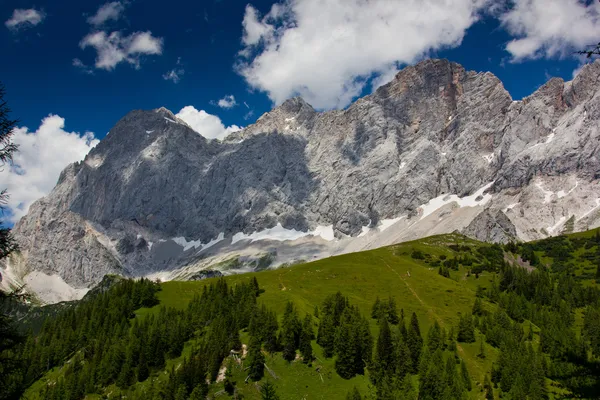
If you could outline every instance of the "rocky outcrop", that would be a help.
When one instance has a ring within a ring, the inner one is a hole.
[[[517,240],[517,232],[515,227],[507,216],[501,211],[497,211],[494,215],[490,210],[486,210],[481,213],[464,229],[462,233],[478,240],[488,242],[505,243]]]
[[[223,254],[241,254],[266,235],[250,236],[257,232],[282,232],[299,245],[295,248],[278,240],[258,250],[278,254],[274,265],[376,246],[431,234],[460,230],[482,240],[505,241],[510,238],[533,239],[558,232],[564,221],[574,215],[576,228],[598,226],[596,190],[600,176],[600,131],[599,62],[587,65],[571,83],[554,78],[523,101],[513,101],[497,77],[489,73],[472,72],[446,60],[428,60],[401,70],[392,81],[343,110],[317,112],[301,98],[292,98],[263,116],[254,124],[220,142],[206,140],[168,110],[134,111],[124,116],[83,161],[66,168],[52,193],[31,206],[29,213],[13,229],[23,251],[19,263],[21,271],[37,270],[59,275],[69,284],[80,287],[99,282],[105,274],[145,275],[198,265],[207,268]],[[393,222],[397,228],[385,230]]]

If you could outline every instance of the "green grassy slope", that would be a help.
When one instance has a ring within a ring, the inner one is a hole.
[[[492,274],[485,272],[478,277],[466,277],[466,270],[452,271],[451,280],[438,275],[438,268],[428,265],[425,260],[415,260],[410,255],[415,249],[436,257],[443,255],[450,257],[457,254],[446,246],[450,244],[462,244],[476,247],[483,244],[459,235],[441,235],[374,250],[343,255],[291,267],[249,274],[228,276],[227,281],[232,284],[246,280],[255,275],[265,292],[257,299],[282,316],[287,301],[293,301],[301,314],[312,314],[316,305],[320,306],[325,297],[340,291],[366,315],[370,315],[371,308],[376,298],[395,297],[398,306],[408,316],[414,311],[419,318],[424,336],[436,320],[447,329],[458,324],[459,313],[470,313],[475,299],[476,286],[490,287]],[[365,394],[368,390],[368,378],[360,376],[347,381],[339,377],[333,369],[333,359],[324,359],[318,345],[312,342],[318,358],[311,368],[297,361],[290,364],[282,359],[280,354],[267,358],[267,364],[279,378],[274,378],[267,374],[277,386],[284,399],[317,398],[342,398],[355,385]],[[139,310],[138,315],[142,316],[158,311],[160,306],[183,308],[210,280],[187,282],[165,282],[159,295],[160,305],[150,309]],[[483,379],[485,371],[489,371],[496,354],[495,348],[486,347],[488,355],[485,359],[478,358],[479,346],[478,342],[471,344],[460,344],[459,354],[467,362],[475,388]],[[246,374],[238,368],[234,368],[233,379],[237,381],[242,393],[248,398],[258,398],[258,392],[252,384],[243,384]],[[371,329],[376,338],[376,321],[371,319]],[[473,390],[474,399],[480,396],[479,390]],[[486,308],[496,307],[487,303]],[[318,366],[321,373],[316,372]]]
[[[472,275],[461,265],[458,271],[450,270],[450,278],[446,278],[437,273],[440,259],[462,256],[451,245],[467,246],[473,249],[488,245],[457,234],[446,234],[363,252],[343,255],[289,267],[241,275],[232,275],[225,278],[230,286],[255,276],[264,291],[257,300],[282,316],[286,302],[293,301],[301,315],[314,313],[315,306],[320,306],[326,297],[340,291],[366,316],[370,316],[372,306],[376,298],[394,297],[398,307],[407,316],[415,312],[419,318],[423,337],[435,321],[448,330],[457,326],[460,314],[470,314],[478,287],[489,290],[496,275],[487,271]],[[290,363],[283,360],[280,353],[266,356],[266,363],[272,373],[265,371],[265,378],[275,383],[281,399],[334,399],[345,398],[347,392],[355,386],[364,394],[375,391],[370,386],[368,376],[358,376],[350,380],[344,380],[334,371],[334,359],[325,359],[319,346],[313,340],[313,347],[317,360],[308,366],[298,361]],[[159,311],[162,306],[184,309],[193,297],[214,280],[182,282],[164,282],[158,296],[160,304],[152,308],[141,309],[136,312],[138,318],[143,318]],[[458,354],[466,363],[473,381],[472,398],[483,398],[481,387],[485,374],[489,372],[498,355],[498,350],[485,343],[485,358],[478,357],[481,345],[479,335],[475,343],[458,345]],[[583,256],[594,249],[576,249],[572,273],[586,285],[598,285],[593,278],[593,264]],[[247,374],[241,365],[226,359],[239,391],[248,399],[260,399],[256,384],[244,382]],[[35,400],[46,383],[56,380],[62,372],[59,368],[52,371],[30,388],[26,397]],[[152,375],[147,381],[136,384],[134,389],[139,390],[152,384],[159,385],[167,379],[167,372],[161,371]],[[176,368],[191,351],[192,343],[188,343],[181,357],[168,361],[166,371],[172,366]],[[568,235],[569,240],[592,237],[594,231]],[[108,397],[120,395],[119,389],[112,385],[103,392]],[[540,251],[537,256],[549,267],[553,260]],[[222,391],[223,385],[219,383],[211,385],[211,394]],[[482,306],[489,311],[494,311],[497,305],[484,301]],[[377,337],[376,320],[370,320],[373,337]],[[582,310],[576,310],[577,326],[582,324]],[[553,385],[549,385],[551,396],[562,391]],[[243,343],[248,345],[248,335],[242,331],[241,338]],[[423,253],[423,260],[413,257],[415,252]],[[530,322],[524,321],[523,326],[527,330]]]

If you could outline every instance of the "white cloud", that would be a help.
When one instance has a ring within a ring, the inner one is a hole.
[[[235,99],[234,95],[227,95],[222,98],[223,99],[218,100],[217,105],[222,108],[229,109],[234,107],[238,105]]]
[[[0,187],[8,189],[9,197],[8,206],[12,213],[11,217],[13,223],[28,212],[29,207],[33,202],[49,193],[55,185],[61,172],[68,164],[81,160],[98,141],[90,131],[82,135],[76,132],[69,132],[64,130],[65,120],[58,115],[50,115],[43,119],[39,128],[34,132],[30,132],[27,127],[21,127],[14,130],[13,142],[20,147],[14,155],[13,165],[0,170]]]
[[[95,67],[101,69],[112,70],[121,62],[126,62],[139,68],[140,58],[144,55],[158,55],[162,54],[163,39],[152,36],[152,32],[136,32],[126,36],[122,36],[120,32],[116,31],[109,34],[103,31],[98,31],[89,34],[82,39],[79,46],[83,49],[90,47],[95,48],[97,55],[95,62]]]
[[[286,0],[273,6],[267,15],[261,18],[257,10],[250,5],[247,6],[243,22],[242,58],[237,66],[238,71],[252,87],[266,92],[272,101],[278,104],[295,95],[300,95],[317,108],[324,109],[345,106],[362,91],[374,74],[386,76],[392,65],[414,62],[432,50],[460,45],[466,30],[479,18],[479,13],[490,1],[485,0]]]
[[[179,112],[176,116],[187,123],[190,127],[203,136],[208,139],[217,139],[222,140],[231,133],[238,131],[242,128],[235,125],[225,127],[219,117],[205,112],[204,110],[198,110],[191,106],[187,106],[182,109]]]
[[[93,72],[92,68],[91,68],[85,64],[79,59],[78,58],[74,58],[72,61],[72,65],[87,74],[93,74]]]
[[[171,80],[172,82],[176,84],[181,80],[181,76],[186,72],[182,69],[173,69],[164,74],[163,75],[163,79],[167,80]]]
[[[5,26],[9,29],[15,31],[21,28],[35,26],[42,22],[46,15],[42,12],[32,8],[33,9],[15,9],[10,19],[5,22]]]
[[[398,67],[393,63],[392,65],[380,72],[371,82],[371,87],[373,92],[378,88],[388,83],[393,80],[393,79],[399,71]]]
[[[512,8],[500,16],[503,27],[515,38],[507,44],[506,49],[512,56],[512,61],[518,62],[527,59],[560,57],[571,56],[575,50],[580,50],[589,45],[597,43],[600,33],[600,5],[597,1],[589,2],[584,2],[577,0],[515,0]]]
[[[121,17],[123,12],[125,8],[121,2],[111,2],[103,4],[97,11],[96,14],[88,18],[87,21],[90,25],[99,26],[110,20],[117,21]]]

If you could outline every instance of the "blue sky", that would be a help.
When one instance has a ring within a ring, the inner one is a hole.
[[[190,105],[182,114],[198,132],[209,137],[223,137],[228,131],[251,124],[265,111],[298,93],[318,109],[344,108],[356,97],[370,93],[373,87],[390,80],[401,67],[429,57],[449,58],[470,70],[494,72],[516,100],[530,94],[552,75],[570,80],[582,61],[572,51],[600,40],[600,5],[590,0],[370,0],[300,0],[279,2],[252,0],[161,1],[153,0],[92,1],[11,0],[0,3],[0,48],[4,58],[0,66],[0,80],[7,88],[7,99],[21,128],[16,138],[23,150],[16,162],[22,164],[20,170],[0,173],[0,183],[14,193],[11,207],[19,217],[31,202],[51,190],[62,167],[82,157],[119,119],[132,109],[151,109],[164,106],[176,113]],[[64,156],[35,153],[53,151],[70,147]],[[236,102],[230,107],[219,107],[219,99],[232,100]]]

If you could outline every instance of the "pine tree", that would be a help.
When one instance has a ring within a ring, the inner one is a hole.
[[[10,317],[0,310],[0,398],[19,397],[25,388],[19,375],[19,371],[22,365],[21,361],[10,351],[24,340],[13,325]],[[14,154],[17,150],[17,146],[11,141],[17,121],[9,118],[10,110],[4,98],[5,94],[5,87],[0,82],[0,163],[3,167],[12,160]],[[3,223],[0,219],[0,260],[4,259],[12,252],[18,248],[12,236],[10,229],[3,227]],[[0,290],[0,306],[11,301],[16,297],[20,296],[19,291],[7,295]],[[8,198],[7,190],[1,190],[0,195],[0,213],[4,210],[3,205],[5,205]]]
[[[379,297],[377,297],[372,307],[371,316],[372,319],[376,319],[379,320],[382,316],[381,307],[383,306]]]
[[[431,357],[427,363],[420,368],[420,381],[421,383],[419,391],[419,398],[425,400],[434,400],[441,399],[445,388],[444,371],[444,364],[441,350],[437,350]]]
[[[362,395],[361,397],[360,393],[356,387],[355,385],[352,390],[349,392],[348,393],[346,397],[346,400],[362,400]]]
[[[419,361],[423,344],[423,340],[421,336],[419,324],[418,319],[415,313],[413,311],[409,328],[407,330],[407,338],[406,343],[410,351],[411,356],[412,360],[413,372],[417,371],[419,365]]]
[[[379,324],[380,326],[378,339],[375,347],[374,370],[372,376],[375,383],[378,383],[388,371],[393,372],[395,368],[394,349],[394,345],[392,339],[392,337],[387,319],[381,318]]]
[[[473,315],[482,315],[483,313],[483,307],[482,302],[480,297],[476,297],[473,307],[472,312]]]
[[[259,381],[263,377],[264,373],[264,367],[265,359],[262,353],[261,349],[261,345],[258,339],[254,337],[251,337],[248,349],[247,363],[249,366],[249,375],[251,379],[255,381]]]
[[[312,319],[308,313],[303,322],[299,348],[301,354],[303,358],[303,363],[308,363],[312,362],[313,356],[312,346],[311,341],[313,339],[314,335]]]
[[[460,365],[461,371],[461,375],[467,391],[471,391],[472,389],[472,382],[467,368],[465,362],[461,359]]]
[[[277,395],[275,386],[269,381],[266,381],[261,387],[260,391],[262,400],[279,400],[279,396]]]
[[[296,309],[292,302],[288,302],[283,316],[281,333],[280,338],[280,342],[283,349],[283,358],[288,361],[293,361],[296,356],[296,350],[299,344],[301,329],[302,329]]]
[[[402,379],[409,374],[410,374],[413,369],[412,361],[410,351],[406,343],[406,340],[402,334],[402,330],[400,329],[396,339],[395,348],[395,363],[396,361],[395,372],[397,379]]]
[[[443,349],[443,345],[442,330],[438,322],[436,320],[433,325],[430,329],[428,333],[427,344],[432,352],[434,352],[438,349]]]
[[[208,391],[199,384],[192,391],[190,395],[189,400],[204,400]]]
[[[350,308],[346,308],[342,314],[340,321],[340,324],[336,331],[335,346],[335,351],[337,355],[335,366],[336,371],[343,379],[351,379],[355,374],[355,365],[357,345],[355,340],[356,336],[353,334],[354,326],[352,311]]]
[[[399,323],[400,319],[398,315],[396,303],[394,298],[393,297],[389,297],[387,305],[387,317],[388,321],[391,325],[395,325]]]
[[[187,392],[185,387],[183,384],[178,387],[175,395],[174,400],[187,400]]]
[[[471,315],[461,315],[459,322],[457,339],[459,342],[472,343],[475,341],[475,335],[473,323]]]

